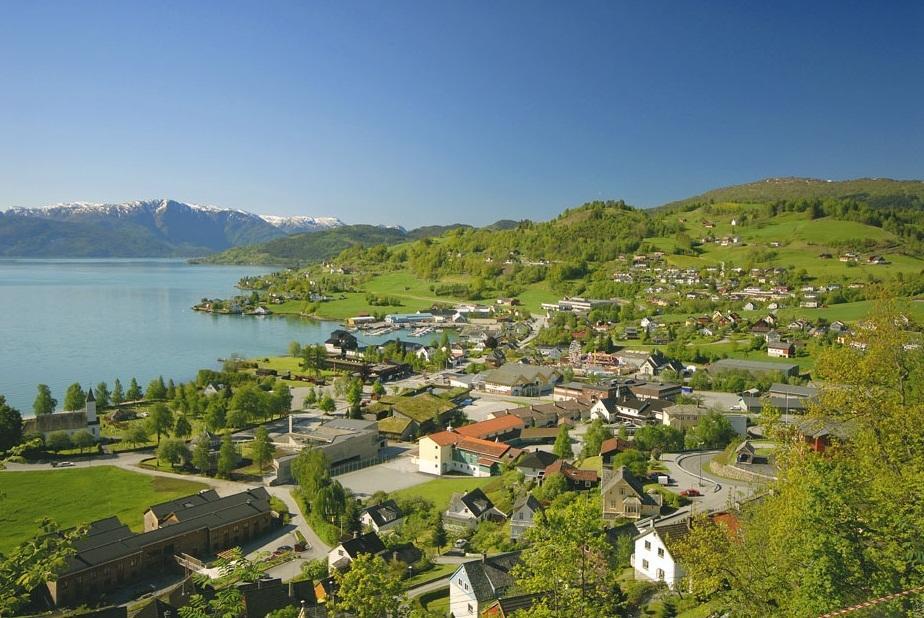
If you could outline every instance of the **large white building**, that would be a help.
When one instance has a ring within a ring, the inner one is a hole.
[[[640,534],[635,538],[635,546],[631,561],[634,571],[635,579],[658,581],[663,581],[669,588],[674,589],[683,577],[684,572],[671,550],[673,543],[682,538],[689,532],[690,519],[685,515],[681,518],[666,518],[659,521],[651,520],[639,523]]]
[[[83,431],[87,431],[96,439],[100,439],[100,422],[97,416],[95,397],[92,388],[87,391],[85,410],[78,411],[55,412],[51,414],[45,414],[23,419],[23,435],[40,434],[46,438],[52,433],[63,432],[70,435]]]

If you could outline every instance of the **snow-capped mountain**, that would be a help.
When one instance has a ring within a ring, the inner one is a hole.
[[[188,256],[201,255],[237,246],[262,242],[292,233],[315,231],[343,225],[338,219],[330,217],[285,217],[263,216],[247,211],[184,203],[172,200],[147,200],[113,204],[78,202],[57,204],[42,208],[12,208],[0,214],[0,236],[20,247],[17,252],[28,248],[29,253],[19,255],[89,256]]]
[[[335,217],[287,216],[261,215],[261,218],[269,224],[290,234],[295,233],[319,231],[320,230],[343,226],[344,224],[341,220]]]

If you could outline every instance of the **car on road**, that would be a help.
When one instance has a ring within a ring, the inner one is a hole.
[[[52,463],[53,468],[54,467],[73,467],[76,465],[74,462],[68,461],[61,461],[63,462]]]
[[[680,495],[684,497],[699,497],[703,494],[698,490],[694,488],[689,488],[680,492]]]
[[[461,539],[457,539],[454,543],[454,547],[458,549],[462,549],[465,548],[468,543],[468,541],[469,540],[460,538]]]

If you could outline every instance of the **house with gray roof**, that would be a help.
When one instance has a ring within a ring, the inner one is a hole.
[[[523,537],[526,531],[534,525],[535,519],[538,513],[542,511],[542,504],[531,494],[527,494],[516,501],[513,506],[510,519],[511,527],[511,539],[516,541]]]
[[[562,376],[559,370],[553,367],[549,367],[516,363],[506,363],[485,373],[484,387],[486,392],[517,396],[539,396],[549,394],[553,391],[555,384],[561,381]]]
[[[662,501],[661,495],[656,493],[651,494],[644,491],[644,484],[642,480],[637,478],[627,467],[621,466],[611,472],[605,469],[601,490],[604,519],[642,519],[648,517],[657,516],[660,512]]]
[[[450,524],[472,527],[481,521],[489,520],[494,521],[503,521],[507,517],[496,508],[493,503],[479,487],[464,493],[454,493],[450,501],[450,505],[443,515],[446,522]]]
[[[367,507],[363,510],[360,516],[360,523],[365,526],[368,526],[377,532],[394,531],[403,523],[405,515],[394,500],[390,499],[379,504]]]
[[[515,595],[515,581],[512,574],[513,569],[520,559],[519,551],[479,559],[461,564],[450,578],[450,615],[456,618],[468,618],[472,616],[481,616],[482,612],[487,606],[500,599]]]

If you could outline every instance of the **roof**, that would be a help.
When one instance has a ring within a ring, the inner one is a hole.
[[[404,434],[408,429],[412,423],[417,423],[414,420],[403,416],[390,416],[378,421],[378,428],[380,432],[394,434]]]
[[[766,361],[760,361],[726,358],[714,362],[711,367],[715,370],[739,370],[765,372],[777,372],[790,373],[798,370],[798,365],[789,363],[781,363]]]
[[[526,494],[515,501],[512,508],[512,512],[514,513],[524,508],[528,508],[532,513],[542,509],[541,502],[531,494]]]
[[[508,590],[514,586],[515,582],[511,572],[520,559],[520,552],[517,551],[464,563],[458,569],[466,573],[474,595],[479,602],[494,600],[505,595]]]
[[[811,387],[778,383],[773,383],[768,391],[773,395],[786,395],[798,397],[815,397],[818,393],[818,389]]]
[[[753,455],[756,453],[756,450],[752,443],[748,440],[744,440],[737,448],[736,446],[735,452],[738,453],[746,451]]]
[[[550,464],[558,460],[557,455],[543,451],[535,451],[524,453],[517,462],[517,467],[521,467],[535,469],[540,469],[544,470]]]
[[[557,369],[533,365],[528,365],[517,363],[507,363],[497,368],[489,371],[485,374],[485,381],[491,383],[507,386],[514,386],[536,382],[549,383],[555,376],[560,375]]]
[[[522,428],[526,425],[523,420],[517,416],[508,414],[491,419],[459,427],[455,431],[463,436],[481,438],[493,434],[504,433]]]
[[[602,455],[620,451],[630,447],[630,443],[618,437],[613,437],[604,441],[601,445],[600,455]]]
[[[479,517],[484,513],[494,508],[494,504],[484,493],[479,487],[464,493],[454,493],[452,497],[448,511],[455,513],[463,512],[466,507],[475,517]]]
[[[558,427],[532,427],[528,428],[522,429],[519,436],[521,440],[531,440],[556,438],[559,432]]]
[[[24,434],[33,433],[48,433],[58,431],[69,431],[73,430],[86,429],[87,425],[87,419],[85,411],[75,411],[71,412],[58,412],[23,418],[23,430]]]
[[[661,520],[654,521],[649,528],[640,530],[639,536],[635,538],[640,538],[654,531],[669,548],[673,542],[681,539],[689,534],[691,521],[685,513],[681,518],[673,517],[668,517]]]
[[[768,349],[780,349],[787,350],[791,349],[794,345],[793,343],[784,341],[772,341],[767,344]]]
[[[813,418],[807,418],[794,423],[797,430],[804,436],[814,438],[818,438],[828,436],[843,440],[850,438],[854,431],[854,427],[853,423],[833,419]]]
[[[403,513],[394,500],[390,499],[380,504],[368,507],[364,510],[370,517],[377,526],[383,526],[394,522],[404,517]]]
[[[213,488],[208,490],[204,490],[196,494],[191,495],[164,502],[150,506],[148,510],[153,512],[154,516],[159,520],[177,511],[182,510],[220,499],[217,493]]]
[[[69,560],[63,573],[71,573],[143,552],[145,547],[203,528],[213,529],[244,520],[269,511],[269,493],[261,487],[228,496],[181,511],[184,516],[177,521],[147,532],[135,533],[117,519],[113,517],[91,523],[87,535],[74,543],[76,553]]]
[[[482,613],[482,618],[510,618],[514,613],[523,610],[528,610],[544,595],[541,593],[533,593],[507,597],[496,601],[485,609]]]
[[[644,487],[642,481],[636,477],[625,466],[621,466],[605,477],[601,487],[601,492],[605,493],[614,485],[621,481],[625,481],[634,491],[639,499],[643,504],[656,505],[657,503],[649,494],[644,491]]]
[[[378,535],[374,532],[368,532],[368,533],[356,536],[354,538],[343,541],[340,545],[350,558],[355,558],[361,554],[371,554],[375,555],[386,551],[386,548]]]
[[[629,388],[630,391],[636,394],[640,393],[657,395],[663,392],[673,390],[679,389],[680,385],[672,383],[664,383],[662,384],[649,382],[640,384],[632,385]]]
[[[596,470],[584,469],[578,468],[563,460],[558,460],[547,467],[545,471],[545,477],[547,478],[552,475],[558,473],[562,474],[566,478],[574,482],[586,482],[595,483],[599,481],[599,477]]]
[[[425,436],[420,440],[429,439],[443,447],[456,444],[461,440],[461,436],[454,431],[447,431],[438,432]]]
[[[393,411],[421,423],[434,420],[437,415],[441,416],[455,409],[456,405],[450,401],[427,393],[423,393],[412,397],[402,396],[390,396],[382,397],[379,401],[392,407]]]

